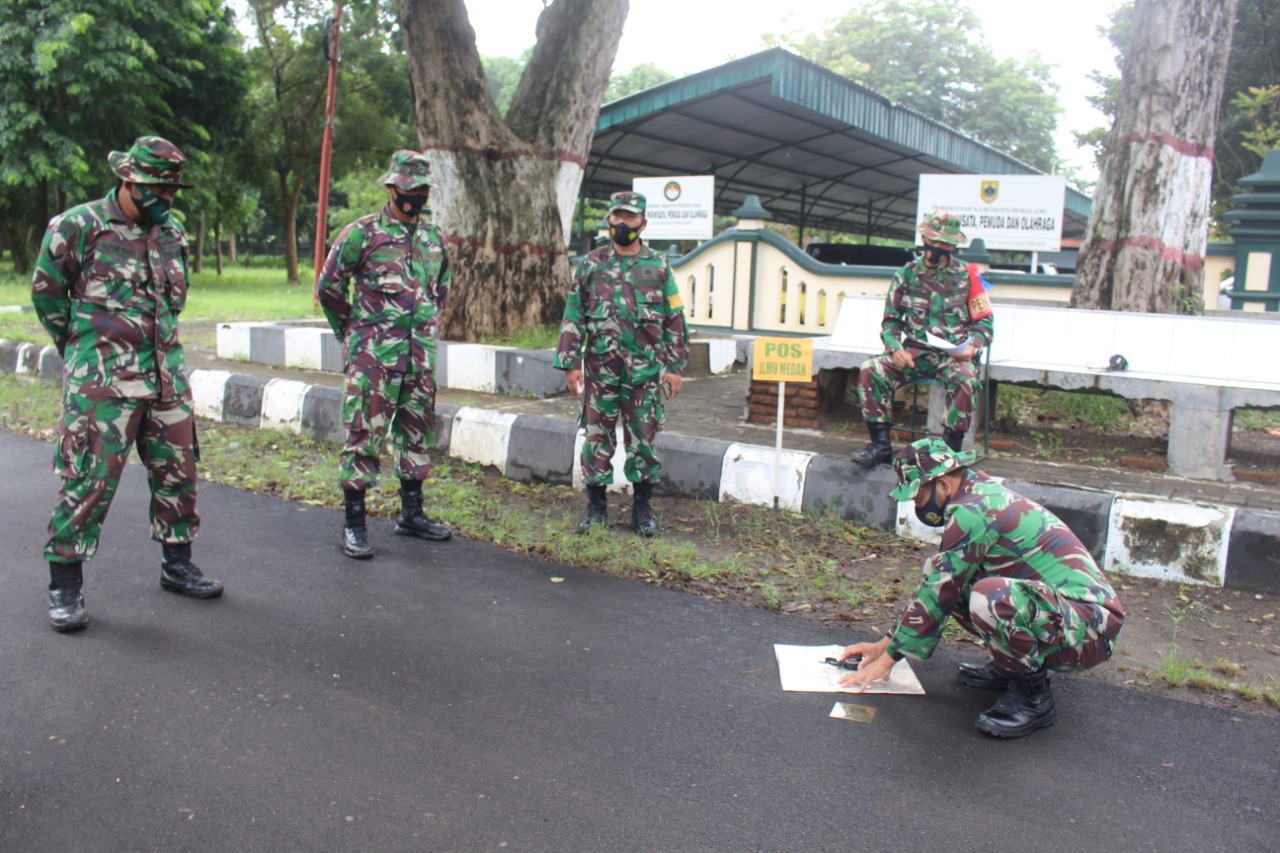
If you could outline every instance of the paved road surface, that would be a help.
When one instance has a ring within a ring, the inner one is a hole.
[[[229,588],[223,600],[199,603],[164,593],[157,584],[159,547],[147,540],[145,479],[136,464],[129,467],[85,588],[92,625],[82,635],[55,635],[44,617],[41,548],[55,484],[48,445],[0,434],[0,529],[7,594],[0,601],[0,696],[7,723],[0,745],[0,851],[563,851],[1274,850],[1280,818],[1280,728],[1271,720],[1231,715],[1099,684],[1087,677],[1059,678],[1060,723],[1019,742],[998,742],[976,732],[971,721],[993,695],[957,687],[947,653],[916,667],[928,697],[862,697],[879,712],[870,725],[829,719],[832,695],[781,692],[771,644],[853,641],[849,632],[523,558],[473,542],[425,543],[394,537],[387,521],[372,522],[376,559],[357,564],[336,551],[340,514],[206,483],[199,494],[205,525],[194,556]]]

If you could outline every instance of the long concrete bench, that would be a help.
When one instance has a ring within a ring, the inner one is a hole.
[[[1066,390],[1106,393],[1129,400],[1156,399],[1171,403],[1167,458],[1171,475],[1198,479],[1233,479],[1228,462],[1233,411],[1239,408],[1280,408],[1280,379],[1269,356],[1280,329],[1274,320],[1263,317],[1200,317],[1086,310],[996,303],[995,338],[989,353],[988,377],[994,381]],[[883,349],[879,336],[884,302],[881,297],[847,297],[841,304],[833,335],[815,342],[815,367],[854,367]],[[1112,355],[1122,355],[1129,366],[1122,371],[1108,369]],[[940,400],[931,399],[930,422],[940,420]]]
[[[443,388],[520,396],[547,397],[566,391],[564,372],[552,366],[554,351],[441,341],[437,345],[436,382]],[[219,324],[217,331],[217,354],[219,358],[295,368],[341,373],[344,368],[344,349],[331,330],[313,321],[292,322],[231,322]],[[689,376],[705,376],[730,372],[739,356],[737,343],[726,338],[691,341],[689,363],[685,374]]]

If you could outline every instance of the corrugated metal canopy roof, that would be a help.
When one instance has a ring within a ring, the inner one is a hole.
[[[803,226],[911,240],[915,234],[918,177],[921,173],[1042,175],[1037,169],[778,47],[607,103],[601,110],[583,185],[584,195],[601,198],[630,186],[633,177],[708,174],[716,176],[716,213],[728,214],[754,193],[778,221]],[[1082,237],[1090,209],[1090,198],[1068,186],[1063,238]]]

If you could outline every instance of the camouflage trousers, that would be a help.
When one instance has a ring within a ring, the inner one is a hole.
[[[654,444],[665,420],[665,415],[658,380],[634,385],[623,382],[617,374],[606,368],[586,375],[584,381],[583,406],[579,422],[586,432],[580,459],[584,482],[588,485],[607,485],[613,482],[612,459],[616,450],[616,427],[621,414],[626,456],[624,471],[628,481],[658,483],[660,475],[660,460]]]
[[[1071,672],[1086,670],[1110,659],[1123,622],[1123,617],[1100,604],[1072,600],[1062,597],[1051,587],[1039,581],[986,576],[973,584],[967,610],[957,605],[952,614],[967,630],[984,640],[996,663],[1008,671],[1026,674],[1046,666],[1053,670]]]
[[[103,524],[131,449],[136,446],[139,457],[146,468],[151,497],[149,512],[153,540],[170,544],[190,542],[200,527],[196,507],[198,447],[194,417],[189,403],[183,400],[119,399],[94,400],[68,391],[64,396],[60,433],[54,456],[54,469],[62,479],[48,528],[49,538],[44,550],[45,559],[54,562],[88,561],[95,555]]]
[[[901,369],[893,364],[891,355],[885,354],[868,359],[862,366],[859,377],[859,393],[864,421],[868,423],[885,423],[890,421],[893,394],[901,386],[922,378],[938,378],[944,386],[946,407],[944,422],[945,427],[967,432],[971,422],[974,398],[979,389],[979,382],[974,363],[958,361],[945,354],[934,351],[907,349],[915,360],[915,368]]]
[[[380,468],[379,457],[383,443],[389,431],[398,477],[403,480],[424,480],[430,470],[429,449],[434,445],[436,385],[430,369],[403,373],[389,370],[370,356],[359,355],[354,362],[348,365],[342,415],[348,436],[340,458],[339,480],[342,489],[367,490],[377,484]]]

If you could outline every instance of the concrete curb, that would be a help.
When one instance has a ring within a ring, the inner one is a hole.
[[[1280,513],[1171,501],[1140,495],[1116,495],[1085,489],[1010,481],[1010,486],[1059,514],[1107,570],[1280,595]],[[578,483],[581,434],[573,420],[439,404],[437,408],[437,452],[489,466],[514,479],[561,484]],[[268,426],[330,442],[342,442],[340,389],[281,379],[268,379],[218,370],[193,370],[190,375],[194,409],[202,418],[241,425]],[[780,506],[813,514],[829,509],[854,522],[889,528],[923,538],[912,513],[887,497],[894,478],[887,466],[866,471],[845,460],[784,449]],[[662,489],[699,498],[773,505],[774,448],[663,432],[657,442],[664,459]],[[61,361],[53,347],[16,346],[0,339],[0,370],[47,378],[61,375]],[[615,485],[624,489],[621,448],[615,460]]]

